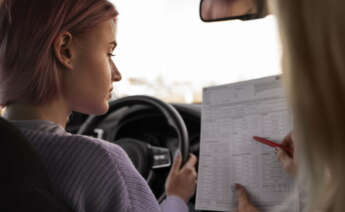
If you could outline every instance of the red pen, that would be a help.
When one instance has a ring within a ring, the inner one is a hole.
[[[291,156],[293,155],[292,152],[293,151],[289,148],[273,141],[269,140],[268,139],[256,136],[253,136],[253,139],[258,142],[265,144],[272,147],[279,147],[281,148]]]

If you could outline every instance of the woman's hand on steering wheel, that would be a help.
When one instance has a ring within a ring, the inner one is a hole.
[[[195,193],[197,182],[197,173],[195,167],[197,160],[196,156],[190,153],[189,159],[181,169],[182,159],[181,154],[178,154],[175,158],[174,162],[167,178],[165,187],[167,196],[173,196],[171,195],[177,196],[183,199],[187,204],[189,200]]]

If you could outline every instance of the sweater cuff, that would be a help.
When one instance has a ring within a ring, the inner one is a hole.
[[[161,203],[161,207],[163,212],[188,212],[189,210],[187,205],[183,199],[177,196],[171,195],[170,196],[166,196],[168,197]]]

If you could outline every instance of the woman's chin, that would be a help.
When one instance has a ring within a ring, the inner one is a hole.
[[[102,115],[108,112],[109,108],[109,104],[107,100],[102,106],[103,107],[99,107],[97,111],[95,111],[94,115]]]
[[[83,107],[85,108],[80,108],[74,111],[90,115],[102,115],[108,112],[109,106],[109,105],[108,101],[104,101],[106,102],[103,102],[103,104],[95,105],[92,107],[87,108]]]

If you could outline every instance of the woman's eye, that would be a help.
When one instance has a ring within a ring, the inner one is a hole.
[[[108,53],[109,58],[110,57],[112,57],[116,56],[116,55],[112,53]]]

